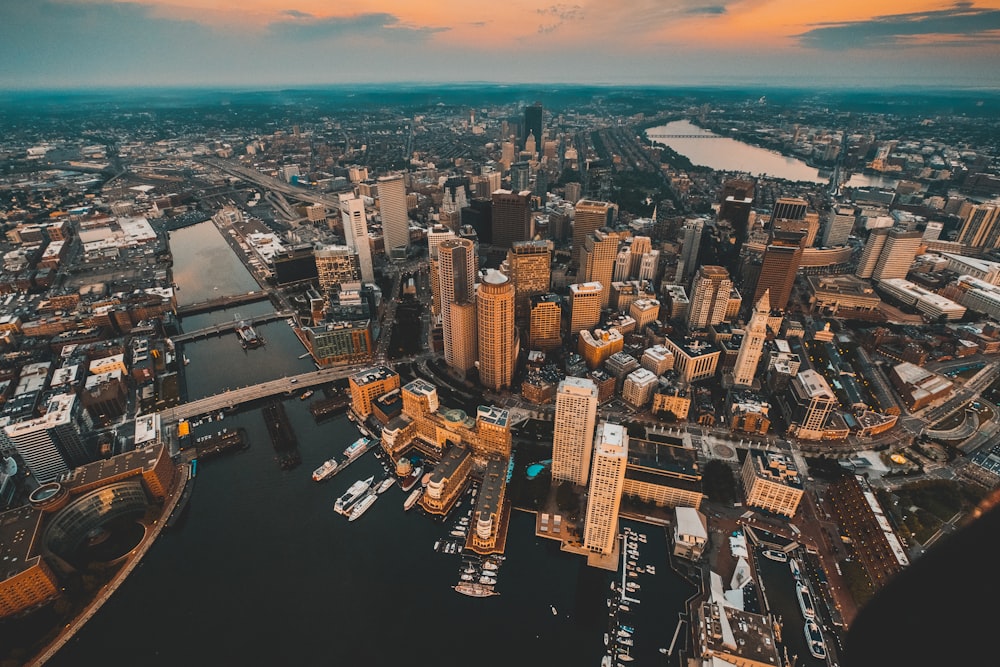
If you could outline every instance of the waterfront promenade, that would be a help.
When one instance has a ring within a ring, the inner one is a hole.
[[[190,482],[188,474],[188,464],[184,463],[177,466],[177,481],[171,494],[166,500],[161,516],[148,527],[142,541],[127,555],[127,561],[123,566],[81,613],[60,632],[56,639],[37,656],[26,665],[30,667],[40,667],[60,650],[100,609],[103,605],[141,562],[146,553],[153,544],[165,526],[167,519],[174,510],[182,495],[185,488]]]

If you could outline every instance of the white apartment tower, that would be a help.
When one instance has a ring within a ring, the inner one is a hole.
[[[766,338],[768,317],[770,313],[769,290],[765,291],[755,306],[749,322],[744,331],[744,336],[737,355],[733,372],[734,384],[741,386],[748,386],[752,384],[761,355]]]
[[[375,283],[374,274],[364,201],[354,193],[341,194],[339,198],[342,220],[347,245],[357,253],[361,272],[362,281],[366,283]]]
[[[624,485],[628,450],[628,436],[624,426],[603,422],[599,425],[594,441],[594,450],[583,538],[583,547],[593,553],[608,555],[614,552],[618,531],[618,517]]]
[[[552,481],[567,481],[580,486],[585,485],[588,480],[594,437],[598,399],[598,390],[596,385],[591,379],[572,377],[568,377],[560,382],[557,390],[555,406],[553,441]]]

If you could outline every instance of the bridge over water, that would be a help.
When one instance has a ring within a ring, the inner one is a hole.
[[[727,138],[721,135],[707,134],[647,134],[647,137],[651,139],[668,139],[672,138],[691,139],[718,139]]]
[[[222,308],[265,300],[269,298],[269,292],[261,290],[257,290],[242,294],[226,296],[181,306],[177,308],[176,313],[178,317],[203,313]]]
[[[176,344],[188,342],[199,339],[227,333],[234,333],[237,322],[224,322],[208,327],[172,336],[171,340]],[[254,325],[288,318],[294,315],[290,312],[274,312],[268,314],[245,318],[241,320]]]

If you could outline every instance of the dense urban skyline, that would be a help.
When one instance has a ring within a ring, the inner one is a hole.
[[[822,6],[785,0],[762,3],[713,0],[635,1],[624,4],[519,2],[500,12],[484,12],[482,6],[453,1],[426,3],[407,0],[371,3],[359,12],[314,0],[302,0],[293,6],[268,0],[237,2],[230,0],[146,0],[139,2],[43,0],[12,0],[0,6],[0,56],[6,64],[0,85],[12,89],[142,86],[224,86],[257,87],[351,83],[494,81],[665,85],[804,84],[838,87],[938,86],[996,89],[1000,80],[995,64],[1000,28],[1000,2],[845,2]]]

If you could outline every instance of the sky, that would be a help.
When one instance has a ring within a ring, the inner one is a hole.
[[[256,89],[327,84],[468,82],[678,85],[751,85],[847,87],[925,86],[999,89],[1000,83],[1000,0],[965,2],[874,0],[581,0],[555,4],[533,0],[503,0],[486,3],[466,0],[370,0],[361,3],[321,0],[0,0],[0,87],[8,90],[95,87],[225,86]]]

